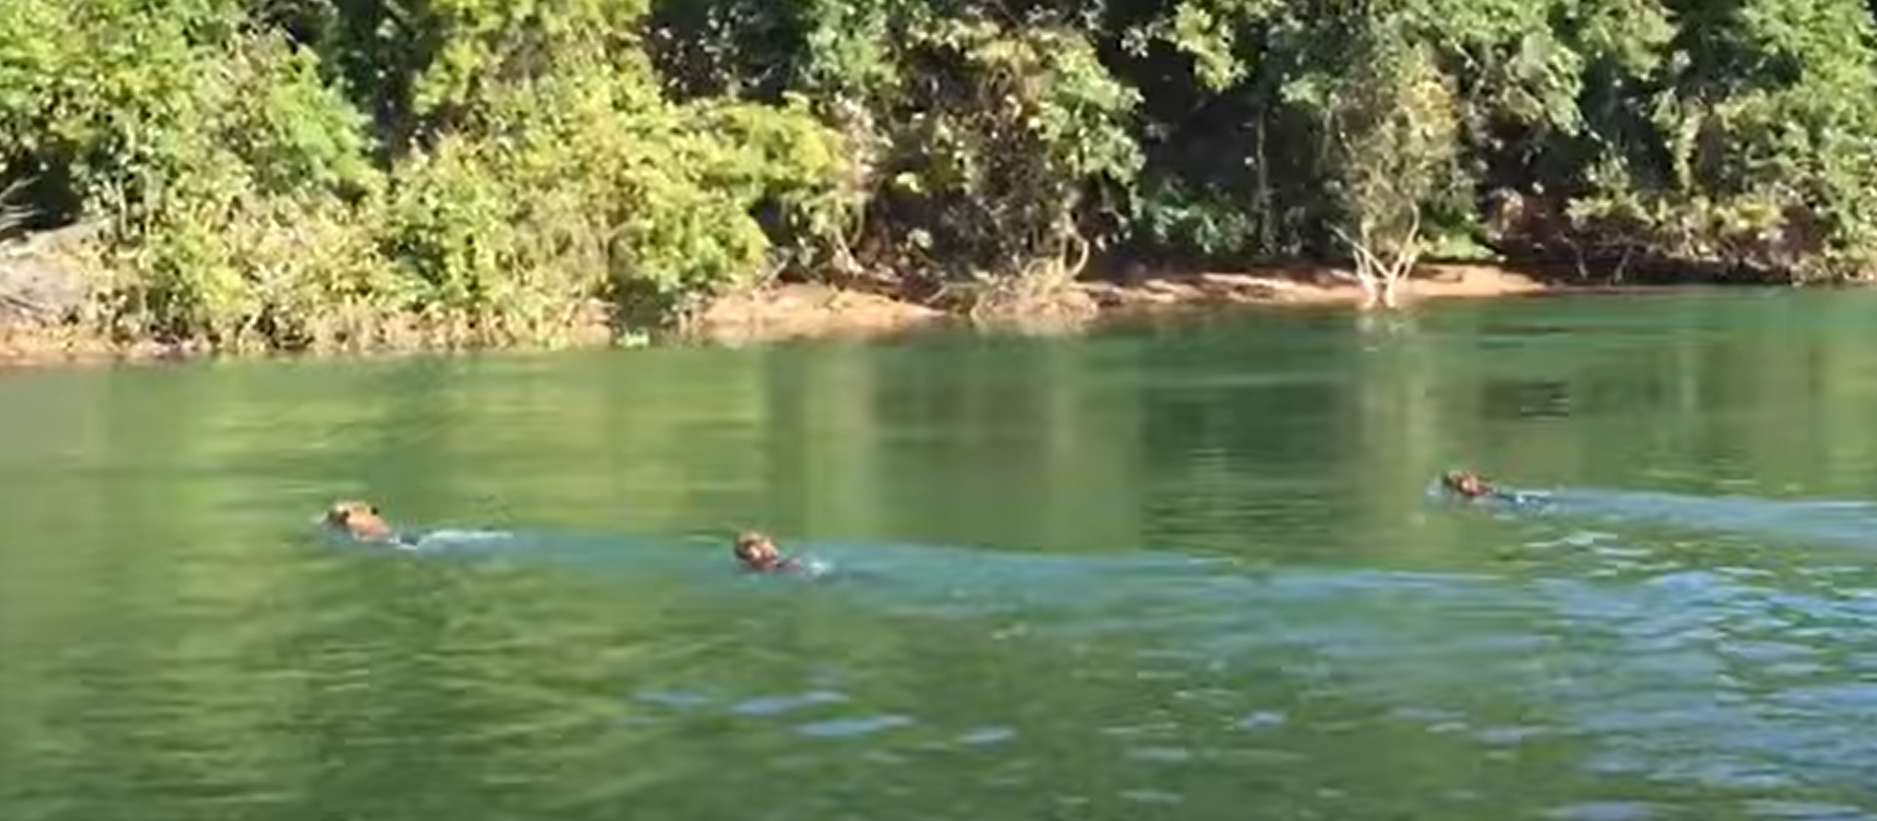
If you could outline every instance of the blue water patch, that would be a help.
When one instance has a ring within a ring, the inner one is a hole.
[[[957,737],[956,742],[962,745],[977,747],[1001,744],[1015,738],[1016,732],[1013,728],[997,726],[999,727],[983,727],[970,730]]]
[[[1813,663],[1877,634],[1877,599],[1822,582],[1782,589],[1762,574],[1671,566],[1625,583],[1552,575],[1526,579],[1488,574],[1299,567],[1250,569],[1236,562],[1172,554],[1082,555],[1012,553],[925,545],[815,542],[795,546],[829,568],[821,577],[750,575],[737,570],[726,548],[673,541],[543,533],[460,531],[432,541],[424,556],[513,559],[593,573],[629,574],[635,581],[752,594],[808,594],[843,613],[979,624],[990,639],[1040,643],[1073,658],[1126,644],[1135,668],[1096,671],[1195,697],[1163,700],[1191,710],[1218,709],[1217,725],[1245,732],[1281,733],[1289,722],[1283,714],[1251,711],[1188,680],[1250,669],[1276,670],[1313,694],[1373,702],[1396,721],[1504,752],[1556,738],[1591,744],[1586,771],[1741,788],[1827,783],[1866,789],[1877,762],[1866,728],[1877,725],[1877,685],[1813,686],[1773,662]],[[702,711],[754,721],[784,721],[793,735],[829,739],[872,736],[923,722],[906,713],[855,700],[841,688],[839,674],[802,691],[712,696],[686,688],[638,693],[639,703],[681,712]],[[1182,726],[1161,707],[1098,730],[1128,743],[1128,756],[1143,763],[1174,764],[1190,757],[1167,743]],[[1693,515],[1712,506],[1675,497],[1576,492],[1549,496],[1579,509],[1642,510]],[[1803,518],[1774,503],[1728,521],[1783,523]],[[932,730],[963,745],[1006,739],[976,726]],[[1478,713],[1479,704],[1525,704],[1517,720]],[[1563,811],[1589,818],[1623,805],[1580,805]],[[1861,509],[1836,503],[1816,509],[1842,512]]]
[[[805,736],[830,738],[868,735],[913,724],[913,719],[906,716],[889,714],[827,720],[800,725],[795,730],[800,734]]]
[[[1795,541],[1813,541],[1877,547],[1877,503],[1855,500],[1780,500],[1742,495],[1708,497],[1661,492],[1558,487],[1544,490],[1507,489],[1508,498],[1459,500],[1434,483],[1425,488],[1429,496],[1452,499],[1500,513],[1569,519],[1578,518],[1618,523],[1663,525],[1712,532],[1757,535]],[[1575,531],[1549,543],[1538,543],[1533,546],[1600,547],[1616,538],[1615,534],[1599,531]]]
[[[802,707],[843,702],[848,700],[844,694],[822,690],[818,690],[799,694],[760,697],[746,700],[732,706],[729,712],[744,716],[768,716],[794,711]]]

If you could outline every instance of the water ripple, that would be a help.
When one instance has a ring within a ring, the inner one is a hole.
[[[816,737],[846,737],[867,735],[913,724],[914,720],[908,716],[888,714],[835,719],[798,725],[795,730],[802,735]]]

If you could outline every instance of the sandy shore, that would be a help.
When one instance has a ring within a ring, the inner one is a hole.
[[[739,344],[797,338],[865,337],[896,333],[940,323],[965,321],[954,313],[881,295],[810,284],[791,284],[722,297],[698,312],[682,336],[713,343]],[[1094,317],[1244,305],[1359,305],[1362,299],[1361,289],[1329,268],[1272,268],[1240,273],[1152,273],[1076,283],[1068,298],[1087,302],[1087,314]],[[66,363],[145,361],[189,358],[200,353],[183,347],[154,344],[114,346],[61,329],[0,332],[0,367]],[[1429,264],[1400,289],[1405,304],[1434,299],[1508,297],[1607,290],[1592,286],[1558,285],[1497,265]]]
[[[890,333],[932,323],[961,320],[952,313],[880,295],[843,291],[820,285],[790,285],[718,300],[701,313],[692,332],[700,338],[727,342]],[[1074,297],[1086,300],[1095,316],[1241,305],[1360,305],[1363,291],[1332,269],[1275,268],[1245,273],[1184,273],[1154,274],[1076,283]],[[1399,295],[1405,303],[1448,298],[1489,298],[1596,290],[1591,288],[1550,284],[1513,270],[1491,265],[1426,265],[1416,278],[1403,284]]]

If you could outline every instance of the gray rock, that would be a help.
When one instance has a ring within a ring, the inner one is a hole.
[[[82,310],[90,296],[86,278],[76,267],[60,258],[57,252],[89,238],[96,230],[95,226],[73,226],[67,228],[31,235],[23,241],[0,246],[0,328],[18,328],[57,323],[69,319]]]

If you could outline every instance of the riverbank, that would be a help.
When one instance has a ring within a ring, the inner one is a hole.
[[[1268,267],[1239,272],[1141,272],[1072,283],[1057,299],[1075,304],[1054,313],[1085,317],[1090,320],[1141,313],[1203,310],[1247,306],[1360,306],[1364,297],[1361,288],[1334,267]],[[718,299],[698,314],[690,335],[717,343],[893,333],[937,323],[970,321],[965,316],[888,296],[835,289],[820,285],[790,285]],[[1503,298],[1565,293],[1645,290],[1637,287],[1563,283],[1509,266],[1489,264],[1429,264],[1399,289],[1404,304],[1433,300]]]
[[[818,284],[784,284],[720,296],[693,312],[687,322],[664,337],[678,341],[736,345],[795,339],[875,337],[949,323],[970,324],[969,316],[885,295]],[[1242,306],[1358,306],[1364,297],[1360,288],[1333,268],[1271,267],[1238,272],[1141,272],[1072,283],[1054,298],[1071,306],[1051,314],[1083,318],[1079,321],[1050,323],[1051,328],[1073,327],[1103,318],[1153,312],[1212,310]],[[0,367],[191,359],[210,353],[196,345],[149,342],[116,343],[64,326],[0,330]],[[1488,264],[1429,264],[1401,287],[1400,296],[1406,304],[1434,300],[1526,297],[1549,294],[1640,290],[1632,287],[1563,283],[1507,266]],[[570,329],[563,337],[584,348],[643,343],[643,338],[623,341],[595,314],[580,321],[593,326]],[[419,346],[336,352],[340,355],[391,355],[439,350],[435,347]]]

